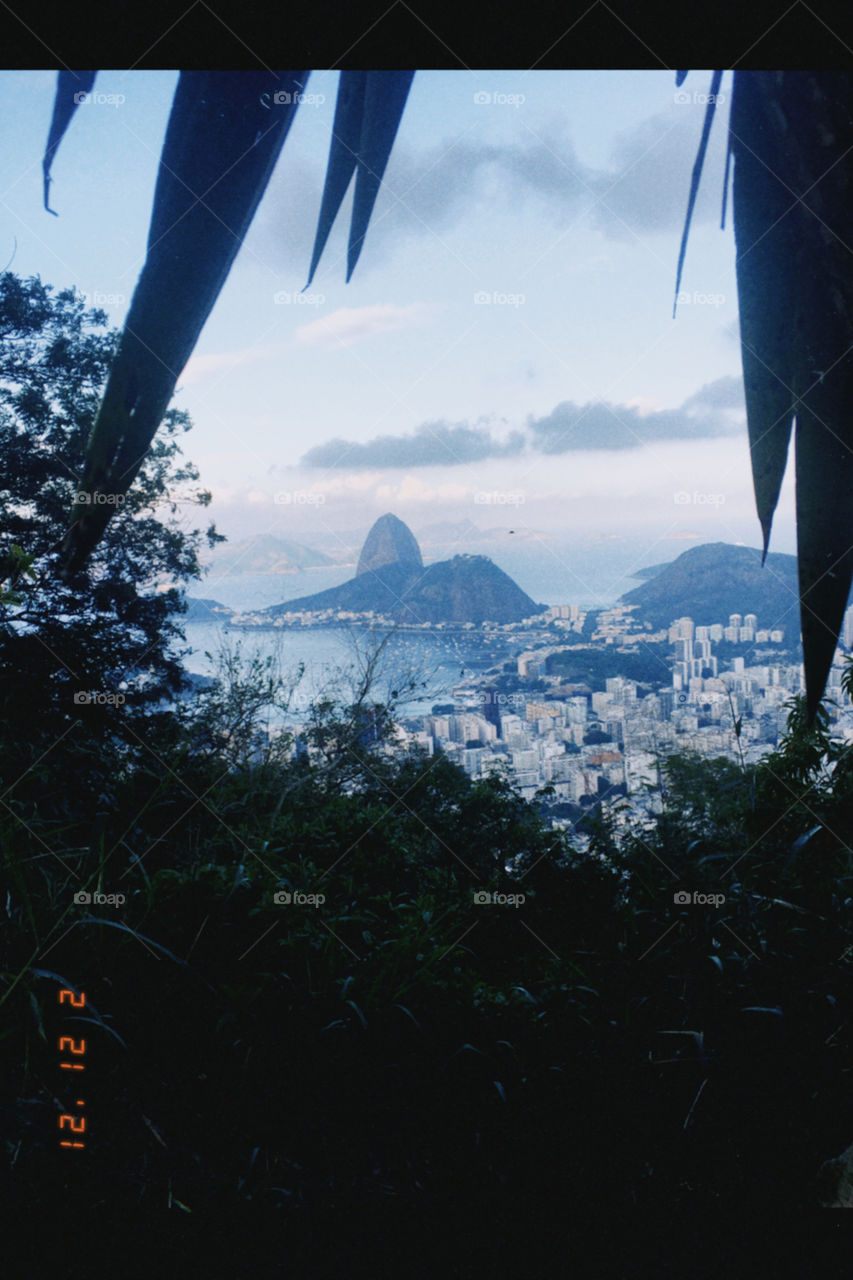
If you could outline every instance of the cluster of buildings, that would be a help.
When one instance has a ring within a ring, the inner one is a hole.
[[[277,630],[296,628],[324,628],[353,625],[369,627],[374,630],[384,628],[406,631],[432,632],[479,631],[507,636],[519,631],[535,630],[550,619],[550,612],[518,622],[501,623],[497,622],[400,621],[373,609],[358,611],[329,607],[322,610],[286,610],[271,616],[266,610],[233,613],[228,625],[235,629]],[[580,613],[580,625],[573,628],[581,631],[586,614]],[[564,606],[571,609],[577,606]]]
[[[567,645],[553,643],[553,631],[541,631],[538,642],[517,655],[518,690],[500,693],[494,671],[453,690],[453,709],[403,722],[399,732],[400,747],[419,745],[428,755],[440,750],[476,779],[494,772],[503,773],[528,800],[546,787],[552,800],[582,805],[624,794],[629,816],[651,815],[659,810],[660,761],[668,755],[688,751],[707,757],[725,756],[736,761],[753,762],[774,748],[786,727],[790,700],[804,689],[802,665],[773,661],[773,647],[784,643],[783,631],[759,629],[755,614],[731,615],[727,625],[696,626],[691,618],[678,619],[667,631],[639,637],[628,610],[618,609],[600,618],[593,642],[636,651],[637,641],[669,641],[669,662],[661,661],[660,681],[652,686],[619,676],[607,679],[603,691],[563,683],[562,676],[549,674],[549,656]],[[853,607],[844,618],[843,646],[837,650],[827,689],[835,735],[853,739],[853,707],[841,687],[841,678],[853,641]],[[725,642],[744,646],[744,654],[720,659],[714,646]],[[582,615],[578,609],[557,616],[574,625]],[[525,683],[536,680],[537,692],[525,692]]]
[[[668,755],[687,752],[751,763],[776,747],[786,728],[791,699],[804,690],[803,665],[790,663],[783,630],[759,628],[756,614],[731,614],[727,624],[697,625],[688,616],[674,621],[667,629],[654,633],[638,624],[630,607],[620,606],[597,615],[594,634],[556,639],[555,631],[583,631],[587,615],[577,606],[565,605],[519,624],[496,627],[524,646],[515,656],[516,673],[494,668],[453,688],[451,701],[427,715],[402,720],[387,750],[422,749],[429,757],[440,750],[475,780],[496,773],[505,776],[526,799],[540,798],[581,808],[620,797],[626,799],[621,821],[632,822],[660,811],[660,764]],[[658,678],[639,681],[618,674],[605,680],[604,690],[570,683],[550,670],[550,656],[575,648],[610,647],[612,652],[637,653],[645,643],[660,661]],[[846,613],[842,637],[829,677],[826,694],[835,736],[853,740],[853,706],[840,684],[853,644],[853,607]],[[551,818],[555,826],[570,825],[565,813]],[[732,654],[731,645],[743,647],[741,654]]]
[[[718,675],[718,660],[713,651],[713,644],[723,642],[738,644],[782,644],[784,640],[784,629],[758,629],[756,614],[731,614],[728,625],[695,626],[693,620],[688,617],[678,620],[669,629],[669,639],[675,646],[676,658],[672,684],[678,690],[690,688],[693,681],[699,681],[694,687],[700,691],[704,688],[703,680],[708,677],[715,679]],[[744,659],[734,659],[740,662],[742,672]]]

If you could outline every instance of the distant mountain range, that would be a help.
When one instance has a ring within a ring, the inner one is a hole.
[[[366,546],[363,533],[344,529],[333,534],[317,529],[311,538],[326,547],[326,551],[268,534],[255,535],[224,546],[212,554],[210,565],[218,573],[238,574],[247,573],[291,573],[306,569],[356,563],[358,548]],[[457,522],[442,522],[424,526],[416,539],[402,520],[398,522],[412,539],[418,563],[422,565],[421,546],[427,550],[429,560],[446,550],[463,551],[470,546],[507,539],[507,528],[480,529],[470,518]],[[372,527],[379,527],[385,516]]]
[[[416,538],[404,523],[389,513],[375,522],[363,546],[356,577],[336,587],[259,611],[272,619],[286,612],[331,610],[364,613],[372,611],[405,623],[515,622],[542,612],[548,607],[537,603],[485,555],[459,555],[424,567]]]
[[[527,595],[511,577],[484,555],[462,554],[424,566],[418,541],[403,522],[389,514],[377,520],[362,545],[356,577],[340,585],[256,612],[272,619],[286,612],[326,610],[379,613],[403,622],[512,622],[537,615],[547,608]],[[698,625],[727,624],[729,615],[755,613],[760,628],[784,627],[789,643],[799,639],[799,617],[797,563],[795,556],[772,552],[763,568],[759,549],[714,542],[690,548],[673,561],[635,572],[644,582],[622,596],[622,603],[636,606],[636,618],[658,630],[669,626],[675,619],[689,615]],[[266,534],[231,547],[243,566],[262,564],[252,572],[282,572],[282,556],[287,556],[291,571],[298,552],[316,558],[300,567],[334,564],[328,556]],[[188,622],[228,620],[236,612],[213,600],[189,600]],[[452,527],[431,526],[435,534],[442,533],[452,542],[477,527],[465,520]]]
[[[227,545],[213,555],[212,566],[218,574],[264,573],[276,574],[332,565],[336,562],[323,552],[272,535],[261,534]]]
[[[203,622],[221,622],[230,620],[233,610],[213,599],[187,597],[187,611],[184,617],[185,621],[194,623]]]
[[[727,624],[730,614],[755,614],[760,628],[785,628],[787,640],[799,638],[799,617],[797,561],[795,556],[779,553],[769,553],[765,566],[761,566],[761,552],[757,549],[718,542],[692,547],[670,563],[638,571],[634,576],[648,579],[621,597],[621,603],[637,606],[637,617],[657,629],[669,626],[675,619],[689,615],[698,625]]]

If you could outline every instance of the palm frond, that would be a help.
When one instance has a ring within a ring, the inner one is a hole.
[[[96,71],[73,71],[59,71],[53,113],[46,148],[42,163],[43,177],[43,193],[44,207],[46,211],[58,216],[49,206],[49,190],[51,182],[51,170],[53,159],[73,115],[81,100],[79,95],[91,92],[96,76]]]
[[[742,350],[754,487],[766,554],[794,420],[799,581],[808,717],[813,720],[823,694],[853,580],[853,306],[851,170],[845,158],[853,145],[853,77],[843,72],[742,71],[735,74],[730,133],[734,161],[734,211]]]
[[[64,576],[73,576],[97,544],[119,499],[132,483],[172,397],[177,382],[224,283],[269,180],[309,74],[305,71],[265,72],[182,71],[163,144],[145,263],[131,302],[120,345],[89,442],[86,472],[63,545]]]
[[[698,151],[691,177],[691,184],[688,199],[688,204],[679,252],[676,273],[675,298],[673,308],[673,319],[676,314],[677,302],[691,222],[700,182],[722,77],[722,71],[715,71],[712,76],[711,87],[708,99]],[[677,75],[677,85],[682,83],[687,73]]]
[[[797,520],[800,598],[809,717],[813,718],[825,687],[853,577],[853,420],[851,416],[853,325],[853,204],[847,152],[853,149],[853,78],[846,72],[739,71],[735,73],[727,156],[734,158],[733,195],[742,355],[754,490],[766,557],[794,423],[796,427]],[[163,149],[146,259],[89,445],[87,471],[63,546],[63,573],[70,578],[97,544],[119,497],[133,481],[228,273],[271,175],[309,72],[191,72],[180,76]],[[414,74],[409,71],[344,71],[341,75],[331,147],[308,281],[312,280],[354,172],[356,184],[348,247],[347,281],[355,268]],[[51,163],[77,104],[75,94],[92,89],[95,72],[61,72],[43,167],[47,208]],[[722,72],[715,72],[691,185],[677,271],[676,296]]]
[[[182,71],[164,142],[149,234],[147,257],[131,303],[121,341],[88,446],[87,468],[62,547],[62,572],[67,580],[80,570],[101,537],[116,506],[135,478],[174,392],[175,386],[227,277],[274,168],[310,72],[258,72]],[[355,268],[414,73],[410,71],[344,71],[341,76],[329,164],[311,266],[312,277],[354,171],[356,185],[349,242],[347,281]],[[44,160],[46,208],[50,165],[76,105],[75,93],[92,88],[95,73],[62,72],[57,85],[54,114]]]
[[[767,555],[772,523],[785,470],[794,414],[794,396],[790,382],[791,356],[791,328],[796,280],[778,266],[795,252],[793,222],[785,216],[792,201],[778,175],[778,157],[771,155],[772,131],[765,117],[763,100],[754,82],[739,75],[735,77],[730,123],[730,139],[734,160],[733,203],[741,347],[752,471],[757,510],[763,534],[763,561]]]
[[[354,173],[356,182],[348,248],[347,283],[351,277],[362,248],[368,225],[403,112],[413,77],[414,71],[343,71],[341,75],[325,183],[308,280],[306,287],[310,286],[333,224]]]

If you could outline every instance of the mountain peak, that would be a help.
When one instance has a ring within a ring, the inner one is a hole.
[[[363,546],[356,576],[336,587],[262,610],[271,617],[292,612],[341,612],[383,616],[402,623],[418,625],[521,621],[544,612],[547,606],[535,602],[510,577],[485,555],[457,554],[452,559],[437,561],[424,567],[416,539],[405,524],[389,512],[374,524]]]
[[[659,567],[643,584],[622,595],[621,603],[638,607],[636,617],[657,627],[667,627],[677,618],[690,617],[699,625],[726,623],[730,615],[754,613],[761,628],[783,628],[795,642],[799,635],[799,615],[797,561],[795,556],[771,552],[763,568],[760,549],[734,544],[717,542],[697,545],[688,549],[670,563]]]
[[[358,563],[356,576],[393,564],[400,564],[412,570],[423,569],[423,562],[417,540],[407,525],[392,513],[387,513],[376,521],[369,532],[362,548]]]

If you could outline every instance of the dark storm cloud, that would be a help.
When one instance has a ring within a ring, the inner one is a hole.
[[[528,420],[533,446],[537,451],[547,454],[558,454],[578,450],[621,450],[633,448],[655,439],[681,437],[685,435],[686,416],[679,411],[660,411],[642,417],[636,409],[604,402],[580,404],[564,400],[543,418]]]
[[[559,454],[575,450],[624,450],[662,439],[692,440],[731,434],[740,428],[725,410],[742,407],[742,388],[739,401],[735,391],[743,386],[738,378],[723,378],[702,388],[676,410],[660,410],[642,415],[637,408],[604,402],[578,404],[571,401],[560,402],[546,417],[527,419],[531,445],[537,451],[548,454]]]
[[[745,411],[745,403],[743,381],[741,377],[724,377],[703,386],[700,390],[684,402],[684,408],[713,409],[727,409]]]
[[[524,438],[521,432],[513,432],[506,440],[494,437],[488,427],[463,423],[453,424],[440,421],[422,424],[413,434],[397,436],[385,435],[363,443],[348,442],[342,439],[334,439],[311,449],[300,459],[303,465],[329,468],[388,467],[410,468],[420,466],[455,465],[493,458],[505,457],[520,453],[524,446]]]
[[[371,223],[368,244],[377,261],[410,236],[441,238],[467,217],[488,220],[497,209],[516,209],[529,199],[538,199],[559,223],[594,199],[595,172],[582,166],[568,137],[562,132],[538,138],[527,131],[518,141],[495,144],[465,137],[457,141],[445,139],[425,151],[414,151],[402,144],[393,151]]]
[[[466,138],[456,144],[445,141],[425,154],[401,149],[393,155],[387,171],[388,190],[381,194],[376,213],[385,219],[381,237],[405,231],[442,233],[470,212],[487,212],[498,200],[508,209],[526,198],[539,198],[558,224],[588,208],[593,225],[611,238],[625,238],[633,233],[679,231],[683,223],[692,169],[701,133],[704,105],[672,103],[668,108],[616,137],[610,165],[604,170],[587,167],[579,160],[568,130],[584,127],[568,106],[567,120],[537,134],[519,125],[519,141],[490,144]],[[720,119],[712,132],[694,217],[695,224],[719,218],[725,150],[725,122]]]
[[[592,224],[609,238],[624,239],[642,233],[678,231],[683,223],[691,173],[701,132],[704,104],[672,102],[662,111],[617,136],[608,168],[594,169],[580,162],[569,133],[584,128],[584,122],[567,102],[566,118],[536,133],[525,126],[523,112],[518,113],[518,140],[493,143],[466,136],[442,139],[429,149],[416,151],[406,145],[404,133],[394,146],[371,223],[364,266],[379,265],[398,244],[412,236],[442,236],[468,217],[486,218],[499,207],[505,211],[533,198],[559,226],[588,209]],[[307,272],[324,174],[324,165],[292,161],[279,166],[257,216],[251,244],[271,267]],[[694,225],[719,218],[728,106],[719,105],[694,216]],[[348,227],[349,198],[345,201],[330,242],[343,250]]]
[[[610,171],[597,173],[593,183],[599,201],[592,214],[595,225],[612,238],[631,238],[631,233],[681,231],[685,216],[692,169],[696,157],[705,107],[699,103],[674,103],[670,107],[618,136],[613,151]],[[720,219],[728,109],[720,103],[712,131],[693,218],[694,224]]]
[[[515,456],[526,450],[543,454],[560,454],[577,450],[628,450],[660,439],[689,440],[728,435],[743,428],[730,411],[744,408],[741,379],[726,377],[704,386],[676,409],[641,414],[638,408],[604,402],[577,403],[562,401],[546,417],[528,417],[526,432],[515,431],[506,437],[496,437],[487,424],[448,423],[441,421],[422,424],[414,433],[396,436],[384,435],[361,444],[337,438],[313,448],[300,459],[303,465],[332,468],[445,466]]]

